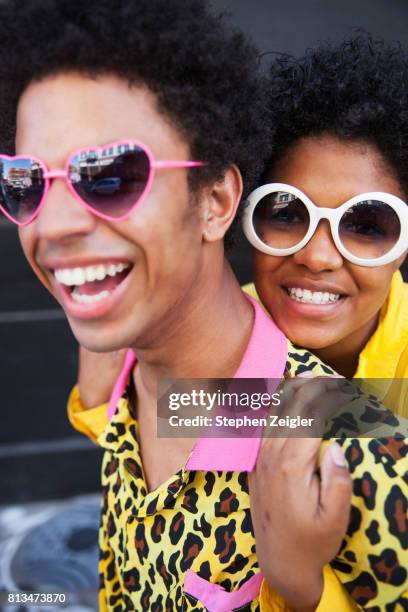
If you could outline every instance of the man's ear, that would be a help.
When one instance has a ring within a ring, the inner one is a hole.
[[[241,199],[243,188],[243,183],[241,174],[237,166],[231,165],[226,170],[223,178],[203,189],[201,201],[201,214],[203,239],[207,242],[214,242],[222,239],[231,225],[235,216]]]

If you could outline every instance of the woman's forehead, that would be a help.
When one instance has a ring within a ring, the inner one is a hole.
[[[393,194],[404,199],[402,187],[384,158],[375,145],[360,141],[346,141],[331,135],[323,135],[318,137],[311,136],[299,139],[274,163],[268,176],[268,180],[290,184],[301,190],[317,204],[322,206],[335,207],[354,196],[366,192],[379,191]]]

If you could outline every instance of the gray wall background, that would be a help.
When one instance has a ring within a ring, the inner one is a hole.
[[[0,453],[0,505],[25,500],[67,496],[98,489],[99,450],[74,432],[67,421],[65,407],[67,395],[76,377],[76,344],[62,313],[57,304],[39,285],[26,263],[18,245],[17,234],[13,226],[1,217],[0,222],[0,360],[1,402]],[[392,40],[399,40],[405,45],[407,41],[408,0],[213,0],[214,9],[231,12],[233,21],[255,39],[262,51],[283,51],[301,54],[305,48],[325,39],[339,40],[351,33],[354,28],[361,27]],[[242,245],[232,256],[234,266],[241,281],[249,279],[249,257]]]
[[[362,27],[374,34],[381,35],[390,40],[398,40],[405,43],[408,37],[407,27],[408,7],[407,0],[253,0],[212,0],[213,7],[221,11],[225,10],[231,13],[234,22],[251,35],[263,51],[283,51],[301,55],[305,48],[323,40],[340,40],[355,28]]]

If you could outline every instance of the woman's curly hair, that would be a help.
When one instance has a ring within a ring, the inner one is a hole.
[[[270,135],[265,124],[265,92],[263,79],[259,76],[257,48],[240,32],[232,29],[223,17],[210,14],[206,0],[5,0],[0,5],[0,36],[2,52],[0,67],[0,97],[3,149],[13,150],[16,108],[20,96],[29,83],[55,73],[74,70],[93,77],[103,74],[115,74],[133,84],[144,84],[156,95],[160,109],[184,135],[190,147],[192,158],[204,160],[208,165],[189,173],[190,188],[195,191],[204,183],[219,179],[230,164],[237,164],[243,175],[246,191],[251,190],[259,179],[270,145]]]
[[[347,141],[364,141],[377,147],[390,169],[395,174],[408,198],[408,56],[399,44],[386,44],[383,40],[374,38],[364,31],[358,31],[352,38],[338,45],[326,43],[307,51],[303,57],[295,58],[289,55],[279,55],[273,62],[270,69],[269,101],[274,129],[272,154],[266,167],[271,168],[300,138],[328,133]]]

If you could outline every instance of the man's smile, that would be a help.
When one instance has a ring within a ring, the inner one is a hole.
[[[53,265],[46,266],[49,277],[57,295],[68,315],[78,318],[98,318],[106,315],[119,304],[129,283],[124,281],[128,278],[133,267],[132,263],[125,259],[86,260],[82,258],[82,261],[71,260],[65,263],[62,259]]]
[[[71,288],[71,296],[76,302],[86,304],[95,303],[106,297],[122,282],[129,272],[131,265],[127,262],[115,263],[101,264],[93,266],[54,269],[54,274],[58,284]]]

